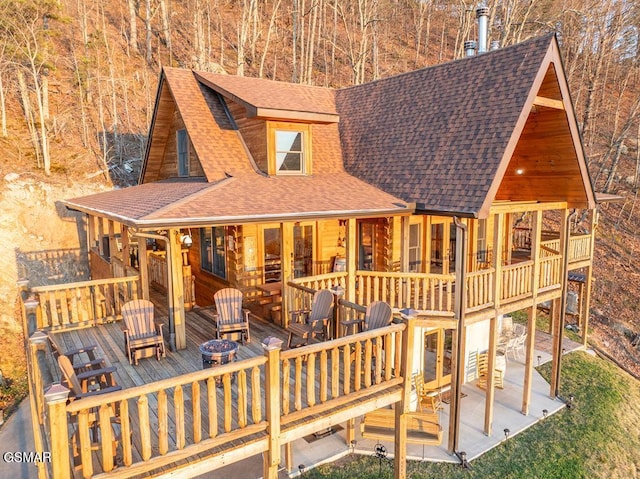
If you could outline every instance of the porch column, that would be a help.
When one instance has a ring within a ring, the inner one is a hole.
[[[533,211],[531,235],[531,261],[533,262],[532,273],[532,307],[528,309],[527,338],[525,359],[525,371],[522,402],[522,413],[528,416],[531,396],[534,361],[535,341],[537,314],[537,298],[540,274],[540,248],[542,225],[542,210]]]
[[[112,259],[114,257],[117,250],[117,244],[115,238],[115,226],[114,221],[108,219],[108,225],[109,247],[109,261],[111,264],[111,273],[114,277],[114,271]]]
[[[169,310],[173,317],[173,322],[175,338],[175,346],[178,350],[186,348],[185,309],[184,311],[184,289],[182,273],[182,258],[180,240],[180,230],[176,229],[169,230],[167,245],[167,263],[169,268],[168,275],[168,280],[171,285],[169,300]]]
[[[281,266],[282,288],[282,323],[283,327],[288,326],[290,318],[288,312],[290,308],[290,299],[287,294],[289,290],[286,283],[293,278],[293,263],[294,259],[293,238],[293,223],[289,222],[287,223],[281,223],[280,227],[281,229]]]
[[[99,217],[97,217],[98,225],[97,224],[98,228],[97,227],[98,233],[98,249],[100,256],[104,257],[104,244],[103,240],[104,234],[104,222],[103,218]]]
[[[590,234],[591,234],[589,250],[589,266],[586,267],[585,276],[585,282],[581,294],[581,307],[580,315],[582,319],[581,330],[583,346],[587,348],[588,330],[590,315],[590,301],[593,278],[592,279],[593,267],[593,257],[595,241],[595,233],[598,222],[598,213],[596,209],[592,209],[591,212],[591,225]]]
[[[567,246],[569,239],[569,210],[565,208],[562,212],[560,227],[560,243],[559,250],[562,256],[560,270],[560,274],[561,294],[560,298],[554,301],[554,307],[558,309],[555,323],[553,327],[553,356],[551,386],[551,397],[557,397],[559,392],[560,377],[561,371],[562,346],[564,323],[566,305],[567,283],[567,271],[568,255]]]
[[[142,294],[143,299],[149,300],[149,286],[148,275],[147,252],[147,242],[146,238],[140,237],[137,238],[138,246],[138,263],[140,283]]]
[[[347,257],[347,277],[346,292],[345,296],[347,301],[356,302],[356,293],[355,289],[357,265],[357,224],[355,218],[349,218],[347,222],[347,249],[346,253]]]
[[[501,302],[502,286],[502,269],[503,265],[502,256],[502,251],[504,246],[505,224],[504,214],[496,214],[494,217],[494,233],[493,237],[494,247],[494,251],[499,253],[494,255],[494,283],[493,287],[494,295],[494,313],[490,320],[489,348],[488,349],[488,369],[486,387],[484,430],[485,435],[491,436],[494,407],[495,385],[494,377],[498,331],[498,323],[497,319]]]
[[[464,374],[464,357],[466,346],[466,326],[465,322],[466,310],[466,275],[468,231],[466,224],[454,217],[455,224],[458,229],[456,236],[456,259],[455,300],[455,317],[458,323],[453,335],[452,356],[453,361],[452,368],[452,382],[450,412],[448,448],[448,453],[457,453],[459,438],[461,387]]]

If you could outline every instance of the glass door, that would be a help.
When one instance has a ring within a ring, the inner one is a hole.
[[[452,334],[453,330],[437,329],[425,333],[424,344],[423,371],[425,386],[430,389],[438,389],[451,383],[452,359]]]
[[[456,234],[456,227],[452,220],[448,218],[433,218],[431,221],[430,234],[430,272],[436,274],[455,273]]]
[[[281,236],[280,227],[271,227],[263,229],[264,261],[264,283],[271,283],[281,281]]]
[[[294,225],[294,278],[304,277],[313,275],[313,225]]]

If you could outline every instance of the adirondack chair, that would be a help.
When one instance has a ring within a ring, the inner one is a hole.
[[[387,326],[392,322],[392,309],[386,302],[380,301],[374,301],[367,306],[365,317],[360,319],[340,321],[345,330],[355,327],[357,332],[367,331]]]
[[[138,359],[143,356],[143,352],[153,349],[158,360],[166,355],[163,336],[162,325],[154,321],[154,306],[152,302],[144,299],[137,299],[125,303],[122,308],[124,340],[126,349],[130,364],[138,365]]]
[[[57,358],[60,370],[61,370],[65,385],[69,388],[73,399],[77,399],[98,394],[120,390],[121,386],[116,385],[113,374],[116,370],[114,366],[98,369],[94,369],[79,373],[74,368],[70,360],[67,356],[62,355]]]
[[[75,400],[121,390],[121,386],[116,385],[113,374],[115,367],[87,371],[83,373],[76,373],[70,359],[64,355],[60,355],[57,360],[66,384],[70,391],[69,401]],[[101,436],[98,407],[90,409],[87,420],[91,440],[90,450],[99,450]],[[71,446],[73,457],[74,469],[79,469],[81,464],[81,457],[79,441],[78,417],[76,413],[70,415],[70,421],[73,425],[73,433],[71,437]],[[120,424],[120,411],[117,402],[109,408],[110,414],[109,425],[112,431],[112,455],[115,463],[120,435],[113,427]]]
[[[289,333],[288,344],[288,348],[306,345],[310,339],[322,336],[323,340],[328,340],[328,327],[329,321],[332,317],[333,305],[333,294],[328,288],[315,292],[312,302],[311,309],[294,311],[291,312],[292,320],[287,329]],[[300,338],[296,344],[293,344],[293,338]]]
[[[240,332],[243,343],[250,343],[249,320],[249,310],[242,308],[242,304],[243,296],[241,291],[233,288],[225,288],[218,291],[214,294],[214,300],[216,308],[216,312],[217,338],[221,340],[221,336]]]
[[[412,376],[413,383],[416,391],[418,401],[418,405],[421,411],[427,410],[429,411],[436,412],[442,408],[442,404],[440,392],[437,390],[431,390],[425,387],[424,378],[420,372]]]
[[[488,353],[477,353],[477,365],[478,377],[477,386],[482,389],[486,389],[489,369]],[[506,361],[503,356],[503,365],[498,365],[498,358],[496,358],[496,365],[493,376],[494,380],[494,386],[500,389],[504,389],[504,377],[506,365]]]
[[[67,349],[64,347],[57,333],[49,332],[46,333],[49,341],[51,352],[56,362],[59,356],[66,356],[70,361],[73,367],[76,372],[83,372],[88,370],[105,368],[106,364],[104,360],[96,355],[97,346],[92,344],[83,346],[81,348]]]

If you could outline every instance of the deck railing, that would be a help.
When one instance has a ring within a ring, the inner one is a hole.
[[[118,433],[122,446],[123,472],[128,468],[150,471],[196,455],[231,441],[241,441],[249,436],[261,433],[266,436],[264,370],[267,357],[261,356],[208,369],[128,389],[73,401],[67,405],[63,416],[56,419],[63,423],[60,434],[67,434],[67,420],[77,422],[75,438],[84,478],[103,471],[107,473],[114,469],[113,454],[113,441]],[[90,430],[97,426],[100,430],[99,447],[101,463],[95,465],[91,448],[96,446]],[[224,415],[218,416],[218,403],[223,404]],[[112,425],[116,416],[119,421],[119,433]]]
[[[562,259],[562,255],[554,255],[543,258],[541,258],[539,264],[539,282],[538,286],[540,292],[549,289],[560,286],[561,282]]]
[[[313,276],[291,279],[290,282],[316,291],[322,289],[329,289],[333,287],[339,286],[346,289],[347,273],[345,272],[333,272]]]
[[[534,264],[533,260],[522,262],[502,267],[502,274],[501,301],[516,300],[531,294],[533,290],[532,285],[532,275]]]
[[[139,297],[139,276],[126,277],[96,280],[58,285],[35,287],[30,290],[39,303],[36,308],[37,329],[56,329],[112,321],[121,319],[121,306],[128,301]]]
[[[129,477],[160,470],[167,466],[183,468],[208,456],[226,454],[230,462],[256,454],[303,436],[314,418],[338,413],[350,419],[381,406],[400,400],[400,387],[407,387],[406,379],[399,375],[405,360],[402,344],[407,325],[403,323],[282,352],[279,343],[269,346],[265,340],[265,355],[122,390],[68,401],[69,390],[56,383],[41,395],[43,432],[39,447],[57,451],[48,472],[50,477],[69,479],[71,465],[75,466],[83,477]],[[31,374],[35,388],[43,388],[42,368],[30,353],[29,364],[37,374]],[[116,470],[114,453],[117,440],[121,454],[121,463]],[[364,407],[362,401],[369,399]]]
[[[332,405],[336,407],[349,403],[349,395],[372,386],[382,388],[399,384],[402,379],[397,376],[400,369],[402,332],[405,328],[404,323],[348,336],[327,342],[318,343],[285,351],[280,354],[282,371],[280,376],[282,380],[281,396],[282,400],[282,422],[289,422],[311,416],[318,410],[325,410]]]
[[[494,305],[494,281],[495,271],[492,267],[491,269],[482,270],[475,272],[468,273],[466,276],[466,289],[467,293],[466,304],[468,310],[471,311],[477,310]]]
[[[584,235],[572,236],[571,235],[569,243],[569,262],[574,262],[588,260],[590,259],[591,251],[591,247],[592,235],[588,234]]]
[[[439,274],[407,273],[356,271],[356,293],[354,302],[359,304],[366,305],[378,300],[387,302],[394,308],[410,308],[423,311],[452,312],[454,307],[453,286],[456,275]]]

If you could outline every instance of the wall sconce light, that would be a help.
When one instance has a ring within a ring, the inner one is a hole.
[[[547,409],[543,409],[542,411],[543,417],[544,418],[546,419],[548,415],[548,411]]]
[[[191,235],[190,233],[188,234],[182,234],[180,237],[180,242],[183,248],[189,248],[193,245],[193,240]]]
[[[346,231],[345,233],[346,228],[347,220],[340,219],[339,222],[339,228],[337,242],[337,247],[342,248],[342,247],[346,247]]]
[[[504,430],[505,441],[506,440],[509,438],[510,434],[510,429],[506,428]]]

